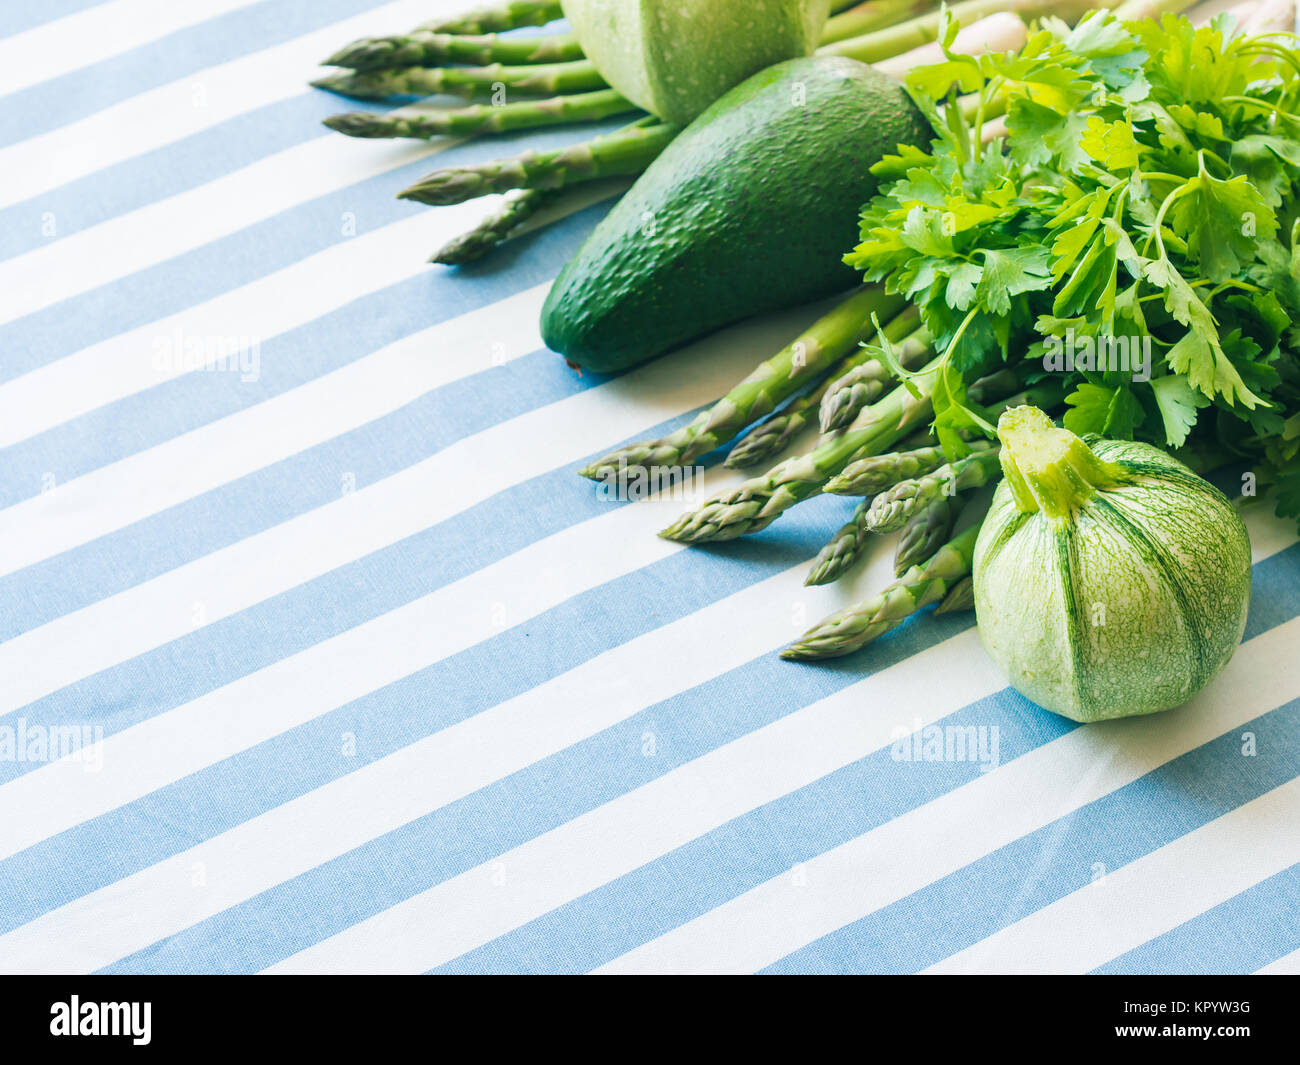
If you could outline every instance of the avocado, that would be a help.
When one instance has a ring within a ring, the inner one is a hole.
[[[830,55],[790,59],[759,72],[721,97],[674,139],[602,221],[553,284],[542,311],[541,328],[544,343],[574,363],[597,372],[612,372],[640,364],[688,341],[759,312],[795,305],[848,289],[861,279],[841,258],[857,241],[860,209],[878,188],[870,167],[900,144],[926,144],[933,137],[929,124],[898,82],[855,60]]]

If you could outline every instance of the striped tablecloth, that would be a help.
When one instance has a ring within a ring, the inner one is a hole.
[[[432,145],[352,142],[319,126],[341,101],[303,86],[317,60],[351,37],[407,27],[466,0],[48,0],[0,7],[0,837],[0,970],[21,972],[1296,971],[1300,965],[1300,555],[1293,527],[1254,507],[1255,593],[1246,640],[1225,674],[1187,708],[1154,718],[1083,728],[1038,710],[1007,687],[982,653],[971,615],[915,619],[864,653],[825,667],[783,663],[772,653],[815,619],[886,581],[893,558],[887,540],[843,587],[803,589],[805,564],[844,517],[844,500],[811,501],[747,542],[688,550],[654,537],[681,500],[610,501],[574,473],[583,458],[678,425],[814,316],[812,309],[749,324],[617,379],[577,374],[541,345],[535,320],[548,283],[609,204],[607,188],[566,218],[459,272],[424,265],[429,252],[482,215],[485,203],[428,211],[392,195],[432,166],[578,139],[574,130]],[[713,463],[703,491],[734,478]]]

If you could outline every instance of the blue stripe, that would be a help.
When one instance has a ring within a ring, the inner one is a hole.
[[[43,2],[11,3],[0,6],[0,37],[8,37],[73,14],[99,6],[108,0],[41,0]]]
[[[1300,863],[1267,879],[1189,921],[1124,954],[1096,970],[1100,974],[1154,974],[1174,972],[1193,974],[1248,974],[1300,948]]]
[[[34,137],[138,95],[212,67],[270,48],[383,4],[389,0],[315,0],[307,5],[298,0],[263,0],[248,7],[222,14],[93,64],[0,97],[0,148]],[[346,33],[337,44],[346,44]]]
[[[0,380],[7,380],[114,335],[160,320],[271,274],[341,243],[341,218],[357,213],[358,203],[369,205],[357,218],[358,237],[389,224],[417,217],[431,208],[395,199],[392,194],[434,167],[492,159],[503,151],[499,141],[474,141],[431,158],[425,158],[297,206],[216,241],[0,326],[0,349],[13,352],[0,373]],[[508,283],[523,289],[525,276],[537,276],[537,257],[520,259],[517,252],[490,257],[478,270],[502,273],[518,261]],[[447,268],[430,267],[420,275],[428,279],[436,299],[454,304],[476,299],[465,292],[472,286],[456,286]],[[571,143],[592,133],[567,129],[534,135],[533,142],[538,148]],[[419,247],[419,235],[412,231],[410,251],[412,269],[416,272],[435,249]],[[232,321],[229,332],[248,332]]]
[[[1300,768],[1300,700],[1295,700],[1156,769],[1132,783],[1008,845],[913,894],[807,946],[766,970],[771,973],[916,972],[948,957],[1089,884],[1096,875],[1115,871],[1295,777]],[[1257,758],[1242,758],[1240,732],[1258,732],[1261,752]]]
[[[325,117],[341,109],[337,98],[323,92],[308,92],[229,119],[196,133],[109,166],[24,201],[0,209],[0,260],[17,256],[110,219],[199,186],[289,148],[329,134],[320,124]],[[380,105],[357,102],[357,109],[378,110]],[[53,236],[47,233],[46,222],[51,218],[55,224]]]

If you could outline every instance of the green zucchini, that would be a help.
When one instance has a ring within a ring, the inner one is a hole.
[[[830,0],[565,0],[564,11],[585,53],[608,83],[626,98],[669,122],[685,125],[724,93],[752,74],[778,61],[810,54],[817,46],[830,9]]]
[[[1004,474],[976,543],[973,565],[975,605],[981,638],[991,657],[1021,693],[1050,711],[1084,722],[1162,711],[1183,704],[1224,668],[1243,636],[1251,585],[1251,549],[1243,521],[1224,495],[1171,456],[1148,444],[1076,437],[1031,406],[1004,411],[998,425]]]

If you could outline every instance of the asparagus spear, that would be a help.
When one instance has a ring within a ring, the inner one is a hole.
[[[485,7],[460,16],[427,22],[421,25],[418,29],[451,34],[466,34],[475,35],[509,30],[522,27],[543,25],[563,17],[560,0],[512,0],[492,7]]]
[[[979,525],[972,525],[939,549],[925,566],[913,566],[877,595],[863,602],[834,613],[810,629],[796,642],[781,652],[781,657],[795,661],[843,656],[857,650],[902,623],[906,618],[928,605],[942,600],[952,588],[970,574],[974,547],[979,529]]]
[[[936,356],[912,380],[917,394],[900,385],[861,413],[857,421],[845,432],[823,440],[812,452],[785,460],[767,472],[719,494],[688,512],[659,534],[665,538],[690,544],[726,540],[762,530],[791,506],[820,492],[826,483],[852,461],[880,453],[930,417],[932,392],[943,356]],[[997,372],[970,385],[966,394],[971,403],[981,405],[1012,392],[1029,367],[1023,366]],[[1059,396],[1062,390],[1057,386],[1053,396]]]
[[[930,558],[940,546],[948,541],[964,501],[961,496],[943,496],[916,511],[903,527],[899,535],[895,556],[895,575],[900,576],[914,565],[922,564]],[[865,499],[859,506],[864,510],[864,526],[867,507]]]
[[[528,37],[500,36],[497,27],[514,28],[526,25],[540,25],[562,16],[559,4],[523,6],[541,8],[521,12],[522,20],[498,11],[424,24],[408,33],[357,39],[334,53],[321,65],[344,67],[359,72],[415,66],[432,66],[442,62],[478,65],[501,63],[514,65],[577,61],[586,59],[580,43],[573,34],[552,34]],[[928,0],[847,0],[840,7],[852,7],[827,21],[821,43],[843,40],[889,25],[932,5]]]
[[[794,436],[811,421],[829,389],[845,375],[857,368],[875,364],[871,372],[880,374],[882,379],[881,392],[889,371],[875,357],[869,347],[860,346],[857,350],[835,365],[817,387],[797,397],[780,412],[759,425],[739,441],[725,461],[726,467],[739,469],[754,466],[782,450]],[[895,349],[905,370],[917,369],[931,354],[928,346],[912,345],[906,340]]]
[[[941,445],[928,445],[913,449],[866,457],[849,464],[845,469],[826,484],[824,491],[832,494],[862,496],[871,496],[884,491],[903,481],[923,476],[944,465],[948,460]],[[974,441],[971,446],[976,450],[990,447],[987,441]]]
[[[828,19],[819,42],[824,45],[841,41],[892,25],[936,7],[932,0],[865,0]]]
[[[426,139],[442,135],[465,136],[485,132],[497,132],[562,124],[579,121],[591,121],[636,110],[635,106],[611,89],[595,92],[562,96],[540,101],[522,101],[497,105],[474,104],[464,107],[405,113],[348,112],[330,116],[322,121],[326,127],[349,136],[361,138],[409,138]],[[506,167],[512,160],[496,160],[491,166]]]
[[[562,191],[558,189],[529,189],[508,198],[503,206],[483,220],[477,227],[455,238],[442,247],[429,261],[444,265],[459,266],[478,260],[509,237],[520,225],[557,198]]]
[[[973,577],[968,576],[951,587],[945,596],[939,603],[935,610],[936,615],[974,609]]]
[[[845,428],[853,422],[861,411],[880,396],[890,379],[889,369],[878,359],[869,357],[853,366],[830,383],[819,404],[820,427],[823,434]],[[906,368],[920,356],[931,351],[931,340],[928,330],[922,327],[903,341],[894,353]]]
[[[902,298],[886,295],[880,287],[863,287],[812,325],[804,333],[759,366],[725,396],[683,428],[659,440],[641,441],[618,449],[581,470],[581,475],[601,481],[625,470],[685,464],[731,439],[746,425],[769,412],[853,348],[873,313],[891,315],[903,305]]]
[[[819,54],[843,55],[867,63],[874,63],[933,42],[937,37],[942,11],[934,10],[903,22],[844,40],[827,43],[818,49]],[[966,28],[983,17],[1010,11],[1027,18],[1041,15],[1051,15],[1073,22],[1093,6],[1108,6],[1104,3],[1097,5],[1091,0],[961,0],[948,6],[948,12]]]
[[[513,66],[494,64],[478,67],[405,67],[397,69],[327,74],[311,82],[313,86],[355,98],[373,100],[404,96],[419,97],[440,94],[487,97],[494,96],[504,90],[520,94],[545,96],[608,89],[608,85],[588,60],[574,62]]]
[[[577,39],[572,34],[539,36],[529,38],[501,37],[496,34],[461,36],[418,29],[410,34],[359,39],[351,43],[325,60],[323,65],[349,68],[357,72],[408,67],[430,67],[446,61],[481,66],[496,64],[522,65],[577,61],[585,58]]]
[[[731,539],[762,530],[791,506],[819,492],[826,481],[855,458],[884,449],[930,415],[935,372],[943,356],[938,356],[926,366],[916,381],[919,397],[900,385],[862,413],[855,425],[839,436],[824,441],[812,452],[785,460],[762,475],[750,479],[691,510],[659,534],[665,538],[691,544]]]
[[[839,368],[837,364],[818,387],[796,397],[779,413],[763,421],[738,441],[723,463],[726,467],[734,469],[748,468],[757,465],[784,449],[792,438],[810,422],[824,392]]]
[[[951,496],[968,489],[981,486],[1000,475],[997,448],[977,450],[960,459],[946,464],[919,478],[900,482],[874,499],[864,520],[869,529],[876,532],[889,532],[901,529],[919,509],[924,508],[946,496]]]
[[[837,580],[855,563],[870,532],[863,523],[868,507],[868,501],[864,500],[858,504],[850,521],[841,527],[815,558],[809,573],[804,582],[806,586],[823,585]]]
[[[603,137],[548,152],[527,151],[515,157],[483,164],[443,168],[429,174],[398,194],[400,198],[437,206],[455,204],[480,196],[520,188],[560,188],[599,178],[639,173],[664,149],[679,128],[653,119],[645,119]]]

